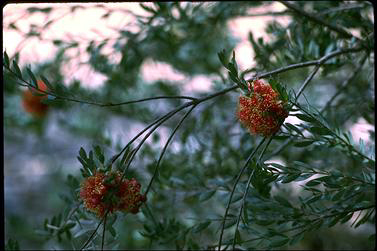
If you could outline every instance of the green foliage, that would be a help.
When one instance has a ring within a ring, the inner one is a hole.
[[[19,244],[17,240],[13,240],[12,238],[9,238],[5,246],[5,250],[20,250]]]
[[[58,49],[54,59],[28,67],[19,64],[20,54],[10,55],[3,53],[5,142],[25,142],[25,132],[36,132],[46,137],[48,128],[57,128],[53,133],[64,131],[63,137],[58,133],[51,138],[63,138],[67,134],[79,141],[63,147],[76,151],[67,164],[56,158],[61,152],[49,149],[55,144],[44,137],[37,144],[55,159],[52,165],[67,165],[82,173],[60,175],[64,181],[57,194],[64,206],[55,206],[37,230],[41,246],[50,243],[58,248],[81,248],[98,249],[103,243],[105,248],[120,249],[217,249],[222,237],[222,248],[235,249],[372,249],[376,234],[366,229],[375,225],[375,175],[374,132],[369,132],[369,140],[354,141],[349,126],[363,119],[374,126],[374,92],[373,21],[370,17],[372,9],[368,2],[294,2],[301,12],[293,9],[272,14],[275,18],[265,26],[268,39],[258,37],[250,30],[248,39],[253,50],[255,66],[241,72],[237,63],[235,49],[239,42],[231,33],[227,25],[235,18],[253,16],[255,7],[269,7],[273,2],[223,2],[193,3],[169,2],[139,3],[146,15],[124,12],[134,17],[140,33],[126,27],[118,27],[115,38],[102,37],[99,41],[89,40],[85,42],[55,38],[50,41]],[[141,183],[141,192],[148,197],[139,214],[110,213],[106,219],[99,219],[87,211],[78,196],[81,180],[99,171],[106,172],[113,168],[123,173],[125,177],[134,177]],[[251,135],[237,122],[236,115],[239,92],[250,95],[248,82],[262,76],[268,77],[267,81],[278,93],[297,122],[287,121],[267,144],[259,136]],[[187,76],[216,76],[207,93],[189,93],[183,89],[180,81],[159,80],[153,83],[145,83],[140,68],[148,59],[166,63]],[[98,89],[85,88],[80,81],[74,80],[66,86],[61,69],[81,47],[89,56],[86,63],[94,71],[107,77],[104,86]],[[21,96],[24,89],[36,87],[39,78],[48,86],[48,97],[42,102],[49,106],[49,119],[36,119],[22,111]],[[23,34],[25,38],[42,39],[55,19],[50,20],[39,27],[35,25]],[[58,7],[32,7],[25,10],[28,15],[41,14],[48,16]],[[301,96],[296,94],[317,64],[321,69],[309,82]],[[353,29],[358,37],[349,38],[330,28],[335,24],[343,29]],[[104,10],[101,21],[121,10],[101,4],[96,7]],[[18,242],[9,238],[5,250],[19,250]],[[16,226],[8,223],[7,236],[17,236]],[[178,129],[174,131],[186,111],[196,107]],[[340,53],[323,62],[317,60],[336,51]],[[17,22],[10,22],[8,29],[20,32]],[[72,13],[88,7],[76,5],[69,8]],[[120,56],[120,61],[110,60],[109,51]],[[164,149],[167,139],[174,132],[174,137],[168,148]],[[144,143],[143,138],[155,125],[156,129]],[[291,18],[285,24],[279,20],[282,14]],[[44,180],[52,188],[59,182]],[[310,15],[320,18],[324,24],[316,22]],[[245,162],[255,149],[251,162]],[[161,99],[142,100],[163,95]],[[164,157],[156,168],[161,153]],[[22,220],[32,213],[19,216]],[[166,118],[161,127],[156,124]]]

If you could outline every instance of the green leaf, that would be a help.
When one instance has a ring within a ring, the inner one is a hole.
[[[232,54],[232,65],[234,69],[234,72],[237,76],[238,74],[238,68],[235,58],[235,51],[233,51]]]
[[[15,72],[16,75],[21,79],[22,79],[22,74],[20,69],[16,61],[14,59],[13,64],[13,68]]]
[[[17,240],[13,240],[12,238],[9,238],[6,245],[5,246],[5,250],[20,250],[19,244]]]
[[[355,228],[355,229],[360,226],[360,225],[365,223],[369,218],[374,210],[373,209],[371,210],[364,215],[363,218],[362,218],[356,223]]]
[[[301,141],[296,142],[295,141],[294,146],[299,147],[305,147],[309,145],[310,145],[316,141],[310,140],[303,140]]]
[[[38,86],[37,81],[34,74],[28,66],[26,69],[32,81],[32,85],[36,88],[39,89]]]
[[[273,139],[278,140],[284,140],[290,138],[290,136],[282,135],[277,135],[273,137]]]
[[[84,149],[85,148],[80,147],[79,154],[82,159],[85,160],[87,159],[87,155]]]
[[[238,78],[233,72],[229,71],[228,73],[230,78],[232,81],[240,86],[238,79]]]
[[[314,179],[309,181],[304,185],[311,187],[309,186],[315,186],[321,183],[320,181]]]
[[[108,229],[112,236],[115,237],[116,236],[116,232],[112,225],[109,225],[107,229]]]
[[[317,120],[308,115],[304,114],[296,114],[295,116],[301,120],[308,122],[315,123]]]
[[[262,226],[267,226],[272,224],[275,223],[275,220],[255,220],[255,224]]]
[[[281,239],[272,241],[269,246],[272,247],[279,247],[284,246],[287,242],[288,244],[289,238],[284,238],[286,239]]]
[[[223,50],[218,53],[218,57],[223,66],[227,68],[227,66],[229,62],[227,62],[226,58],[226,54],[225,56],[226,52],[224,48]]]
[[[299,135],[304,136],[301,131],[300,129],[299,129],[295,126],[287,122],[285,124],[289,129],[294,131],[298,133]]]
[[[311,126],[310,131],[316,134],[323,135],[330,135],[332,134],[330,130],[324,127],[312,127]]]
[[[211,221],[207,221],[202,223],[201,222],[198,226],[197,224],[193,229],[193,232],[196,233],[197,233],[207,228],[211,223]]]
[[[203,193],[199,196],[199,201],[202,202],[207,200],[211,198],[216,192],[216,190],[209,190],[211,191],[207,191]]]
[[[235,235],[235,243],[238,244],[242,243],[241,234],[240,236],[240,232],[237,228]]]
[[[281,183],[288,183],[294,180],[300,176],[300,173],[293,173],[295,174],[291,174],[284,177],[281,181]]]
[[[306,204],[310,204],[313,203],[318,200],[322,198],[322,194],[320,194],[315,196],[314,196],[310,198],[310,199],[306,201]]]
[[[63,229],[66,230],[64,229],[69,229],[73,228],[76,224],[75,222],[70,222],[72,223],[67,223],[64,227]]]
[[[100,145],[99,147],[98,145],[94,147],[94,150],[97,157],[99,161],[103,164],[104,164],[105,159],[103,153],[102,155],[102,151],[100,147]]]
[[[348,221],[352,218],[353,214],[353,212],[350,213],[340,221],[342,222],[340,223],[344,223]]]
[[[4,65],[5,63],[6,67],[9,67],[9,62],[10,64],[9,58],[5,50],[4,52]]]

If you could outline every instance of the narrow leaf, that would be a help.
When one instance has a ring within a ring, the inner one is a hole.
[[[205,192],[200,195],[199,197],[199,201],[202,202],[207,200],[211,198],[216,192],[216,190],[212,190]]]
[[[296,114],[295,116],[301,120],[308,122],[314,123],[315,121],[316,123],[316,119],[312,118],[312,117],[305,114]]]
[[[299,147],[305,147],[309,145],[310,145],[316,141],[310,140],[303,140],[301,141],[296,142],[295,141],[294,146]]]
[[[9,68],[9,61],[10,63],[9,58],[7,54],[5,50],[4,53],[4,62],[7,68],[8,66]]]
[[[207,228],[211,223],[211,221],[207,221],[202,223],[201,223],[193,228],[193,232],[196,233],[197,233]]]
[[[36,88],[39,89],[38,86],[37,81],[34,74],[28,66],[26,69],[32,81],[32,85]]]
[[[16,61],[14,59],[13,64],[13,68],[15,72],[16,75],[21,79],[22,79],[22,74],[20,69]]]

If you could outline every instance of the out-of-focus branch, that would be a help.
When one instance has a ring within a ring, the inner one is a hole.
[[[287,7],[288,8],[294,11],[303,16],[304,16],[310,20],[320,24],[329,28],[329,29],[334,31],[338,33],[347,38],[351,38],[355,37],[357,40],[361,40],[361,39],[353,35],[341,27],[326,22],[320,18],[314,15],[303,10],[294,4],[290,3],[286,1],[278,1]]]
[[[355,9],[359,9],[365,7],[365,5],[361,4],[351,4],[342,6],[339,7],[331,8],[325,11],[317,13],[317,15],[326,15],[330,13],[346,11],[347,10]]]

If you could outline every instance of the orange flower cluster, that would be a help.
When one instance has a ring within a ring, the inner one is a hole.
[[[111,172],[107,174],[99,172],[87,178],[81,183],[80,196],[84,202],[84,206],[90,211],[95,212],[101,219],[108,209],[110,213],[117,211],[123,211],[135,214],[139,212],[139,209],[142,203],[146,201],[146,197],[140,193],[141,186],[133,177],[130,181],[126,179],[121,182],[121,174],[118,172]]]
[[[44,117],[46,114],[48,109],[48,105],[42,103],[41,101],[46,98],[47,95],[39,96],[34,95],[30,89],[27,90],[23,92],[22,101],[22,105],[25,110],[26,111],[37,117]],[[37,84],[39,89],[43,91],[47,91],[47,87],[43,81],[39,80],[38,79]],[[38,91],[35,88],[35,92],[43,94],[42,92]]]
[[[261,80],[256,80],[251,83],[254,89],[254,93],[250,97],[244,96],[240,96],[238,110],[237,114],[240,121],[252,134],[259,134],[267,137],[277,132],[284,121],[287,116],[288,118],[288,112],[283,105],[283,101],[279,100],[279,94],[267,83]]]

